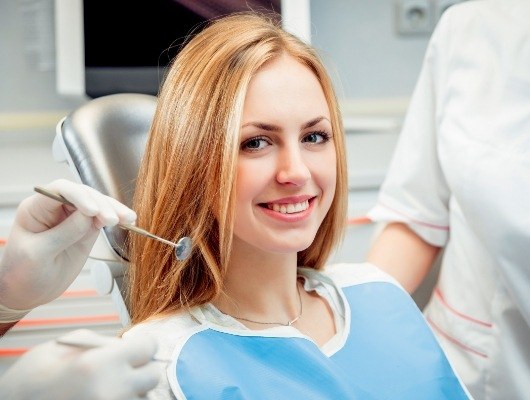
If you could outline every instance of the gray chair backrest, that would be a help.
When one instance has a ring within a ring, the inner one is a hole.
[[[140,163],[143,155],[148,133],[156,106],[156,96],[127,93],[110,95],[94,99],[76,109],[65,118],[60,127],[60,134],[70,159],[70,167],[74,168],[81,182],[131,207]],[[105,229],[105,234],[114,251],[123,259],[128,259],[124,245],[127,237],[127,232],[117,227]]]

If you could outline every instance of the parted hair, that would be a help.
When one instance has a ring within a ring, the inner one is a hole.
[[[331,80],[315,50],[281,28],[279,22],[270,16],[252,13],[230,15],[214,21],[192,38],[173,61],[158,97],[158,102],[137,180],[133,206],[138,215],[137,224],[160,236],[176,242],[183,236],[190,236],[193,242],[192,255],[184,261],[176,260],[172,247],[137,235],[130,236],[128,280],[128,304],[133,324],[158,315],[209,302],[222,291],[224,277],[231,251],[235,208],[236,169],[240,144],[240,133],[244,100],[251,79],[264,64],[286,53],[310,69],[320,82],[331,113],[331,122],[337,158],[337,183],[333,202],[310,247],[298,254],[298,264],[317,269],[322,267],[333,249],[342,239],[347,213],[347,175],[343,128],[339,108]]]

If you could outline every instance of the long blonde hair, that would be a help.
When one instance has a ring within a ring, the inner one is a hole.
[[[263,64],[286,53],[312,70],[320,82],[329,106],[337,158],[337,185],[333,202],[311,246],[298,254],[298,264],[318,269],[322,267],[333,248],[342,238],[346,218],[347,198],[347,182],[343,130],[340,113],[330,78],[314,49],[280,28],[277,22],[267,16],[246,13],[228,16],[215,21],[195,36],[182,50],[172,64],[158,98],[158,104],[137,182],[134,203],[139,225],[162,237],[175,241],[184,236],[191,236],[194,246],[192,254],[186,261],[177,261],[173,254],[173,249],[164,244],[135,235],[131,237],[128,299],[132,322],[137,323],[153,316],[208,302],[220,293],[232,245],[236,172],[243,105],[250,80]]]

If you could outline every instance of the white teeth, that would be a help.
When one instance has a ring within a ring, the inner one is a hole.
[[[309,202],[310,201],[306,200],[305,201],[297,203],[281,204],[273,203],[275,204],[268,204],[268,208],[281,213],[286,214],[290,214],[300,212],[305,210],[309,208]]]

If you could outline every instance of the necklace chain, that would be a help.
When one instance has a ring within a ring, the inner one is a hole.
[[[297,290],[300,307],[300,310],[298,316],[291,320],[286,323],[278,322],[266,322],[256,321],[249,319],[237,316],[231,316],[235,319],[262,325],[273,325],[290,326],[292,325],[301,318],[303,310],[303,306],[299,287],[297,286]]]

